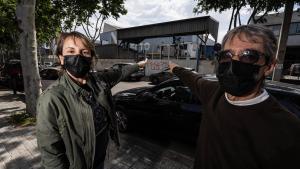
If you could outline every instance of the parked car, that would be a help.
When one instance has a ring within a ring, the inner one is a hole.
[[[299,85],[300,83],[300,63],[294,63],[296,64],[292,64],[289,69],[288,74],[289,75],[284,75],[280,81],[288,83],[295,84]]]
[[[202,105],[191,92],[178,78],[173,78],[155,86],[135,88],[117,93],[113,96],[116,104],[116,113],[119,124],[120,131],[125,132],[131,129],[138,129],[150,127],[159,127],[154,131],[158,132],[162,132],[167,129],[167,133],[174,133],[180,136],[179,131],[186,138],[190,138],[195,141],[197,136],[201,118]],[[279,102],[289,110],[299,117],[300,117],[300,88],[299,86],[278,82],[266,81],[266,88],[270,94],[277,98]],[[207,76],[207,80],[218,80],[213,76]]]
[[[298,64],[292,64],[290,68],[289,72],[291,76],[300,76],[300,63],[296,63]]]
[[[133,73],[124,80],[129,81],[140,81],[142,77],[146,76],[145,75],[145,73],[144,69],[141,69],[137,72]],[[118,69],[118,70],[123,68],[124,66],[132,64],[133,63],[119,63],[115,64],[111,67],[114,69]]]
[[[51,84],[56,80],[59,78],[59,74],[60,70],[58,67],[49,67],[42,69],[40,72],[41,81],[42,85],[42,90],[44,90]]]
[[[1,77],[2,83],[12,89],[13,89],[14,93],[16,94],[17,91],[23,91],[24,89],[23,78],[21,62],[19,59],[12,59],[10,60],[4,64],[3,69],[1,73]]]
[[[44,62],[44,65],[47,67],[51,67],[53,64],[53,62]]]
[[[157,73],[152,74],[149,76],[149,80],[151,83],[156,85],[162,82],[172,78],[177,77],[174,74],[169,72],[169,70],[164,70],[164,71]],[[185,68],[191,71],[194,71],[194,69],[190,68]]]

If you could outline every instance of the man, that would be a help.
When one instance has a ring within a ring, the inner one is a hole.
[[[300,122],[297,117],[282,107],[264,88],[264,81],[265,77],[271,74],[275,65],[275,54],[277,41],[273,33],[269,30],[265,28],[253,25],[247,25],[235,28],[226,34],[222,43],[222,50],[218,56],[218,61],[217,74],[218,82],[214,82],[201,79],[201,76],[184,69],[173,63],[169,65],[171,71],[181,79],[192,91],[199,99],[203,105],[203,110],[194,168],[197,169],[240,169],[247,168],[251,169],[260,168],[282,168],[291,169],[300,167]]]

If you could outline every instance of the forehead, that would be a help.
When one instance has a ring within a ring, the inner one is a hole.
[[[75,37],[67,37],[64,41],[64,48],[88,48],[85,41],[82,39]]]
[[[262,38],[257,36],[247,36],[247,35],[243,33],[239,33],[231,37],[226,41],[224,45],[224,49],[255,49],[260,51],[263,52],[264,42]]]

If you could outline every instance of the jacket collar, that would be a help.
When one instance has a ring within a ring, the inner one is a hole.
[[[88,94],[88,91],[87,91],[81,87],[75,82],[71,79],[71,77],[66,73],[68,72],[64,72],[64,73],[61,78],[60,81],[60,83],[65,84],[68,89],[70,89],[71,92],[75,94],[79,94],[83,95]],[[90,80],[87,80],[87,84],[92,90],[91,82]]]

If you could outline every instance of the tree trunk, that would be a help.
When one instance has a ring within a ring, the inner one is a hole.
[[[19,0],[17,6],[16,10],[16,14],[18,21],[18,25],[21,32],[19,41],[20,45],[20,49],[21,61],[23,73],[24,86],[26,103],[26,112],[34,116],[37,114],[36,110],[37,100],[41,92],[41,83],[38,69],[37,54],[36,30],[35,27],[35,8],[36,0]]]
[[[281,27],[281,29],[278,42],[278,48],[276,54],[277,64],[273,73],[273,75],[272,80],[276,81],[280,81],[282,74],[283,65],[285,56],[287,40],[288,40],[289,27],[290,27],[293,10],[294,3],[292,0],[291,2],[287,2],[285,6],[285,9],[283,21]]]

